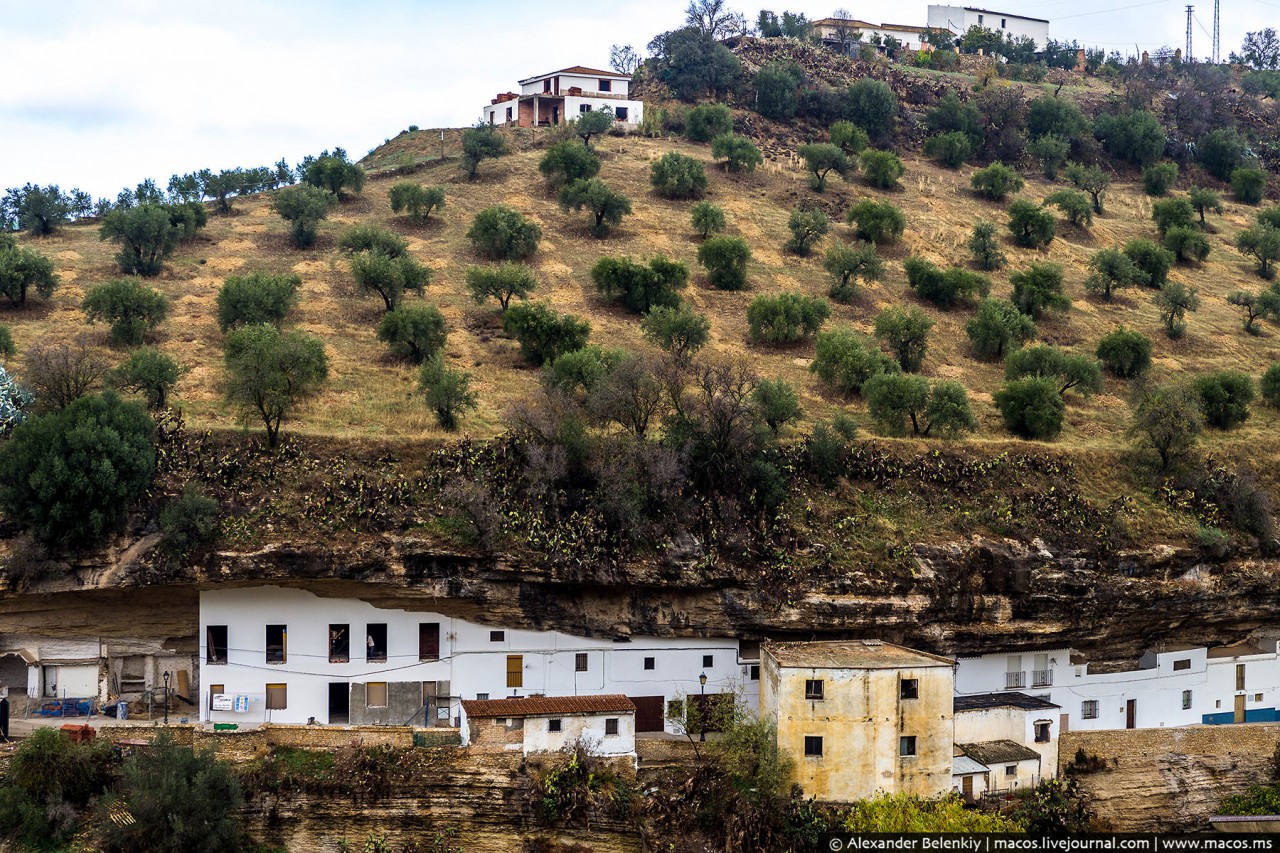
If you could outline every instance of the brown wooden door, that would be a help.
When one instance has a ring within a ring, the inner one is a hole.
[[[973,775],[966,775],[962,777],[962,793],[965,801],[971,803],[974,801],[973,790]]]
[[[636,707],[635,728],[636,732],[660,732],[664,730],[665,704],[663,696],[646,696],[638,697],[633,696],[628,697]]]
[[[1242,694],[1234,697],[1235,700],[1233,722],[1237,723],[1241,723],[1245,722],[1245,712],[1246,696]]]
[[[1136,726],[1136,699],[1128,699],[1126,706],[1126,729],[1134,729]]]

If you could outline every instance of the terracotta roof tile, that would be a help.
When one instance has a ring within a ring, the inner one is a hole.
[[[481,718],[539,716],[563,714],[612,713],[634,712],[636,708],[629,698],[621,694],[590,696],[563,696],[557,697],[541,696],[515,697],[493,700],[463,700],[462,705],[467,716]]]
[[[954,660],[877,640],[830,641],[767,643],[763,647],[781,667],[873,669],[954,666]]]

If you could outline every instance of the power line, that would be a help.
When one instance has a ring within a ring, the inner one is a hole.
[[[1130,5],[1105,9],[1091,12],[1079,13],[1073,15],[1059,16],[1055,19],[1059,21],[1075,18],[1108,14],[1129,9],[1145,7],[1155,5],[1161,5],[1169,1],[1167,0],[1150,0],[1150,2],[1134,4]]]

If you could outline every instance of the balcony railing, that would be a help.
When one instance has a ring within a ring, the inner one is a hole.
[[[1018,672],[1006,672],[1006,690],[1018,689],[1022,689],[1026,687],[1026,671]]]
[[[1032,670],[1032,687],[1050,687],[1053,683],[1051,670]]]

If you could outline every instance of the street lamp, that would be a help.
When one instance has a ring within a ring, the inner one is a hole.
[[[707,711],[705,699],[705,687],[707,680],[705,672],[699,674],[700,694],[700,715],[701,723],[700,742],[705,742],[706,728],[707,728],[706,721]]]
[[[163,673],[164,689],[164,726],[168,725],[169,708],[168,707],[169,693],[170,673],[167,671]]]

